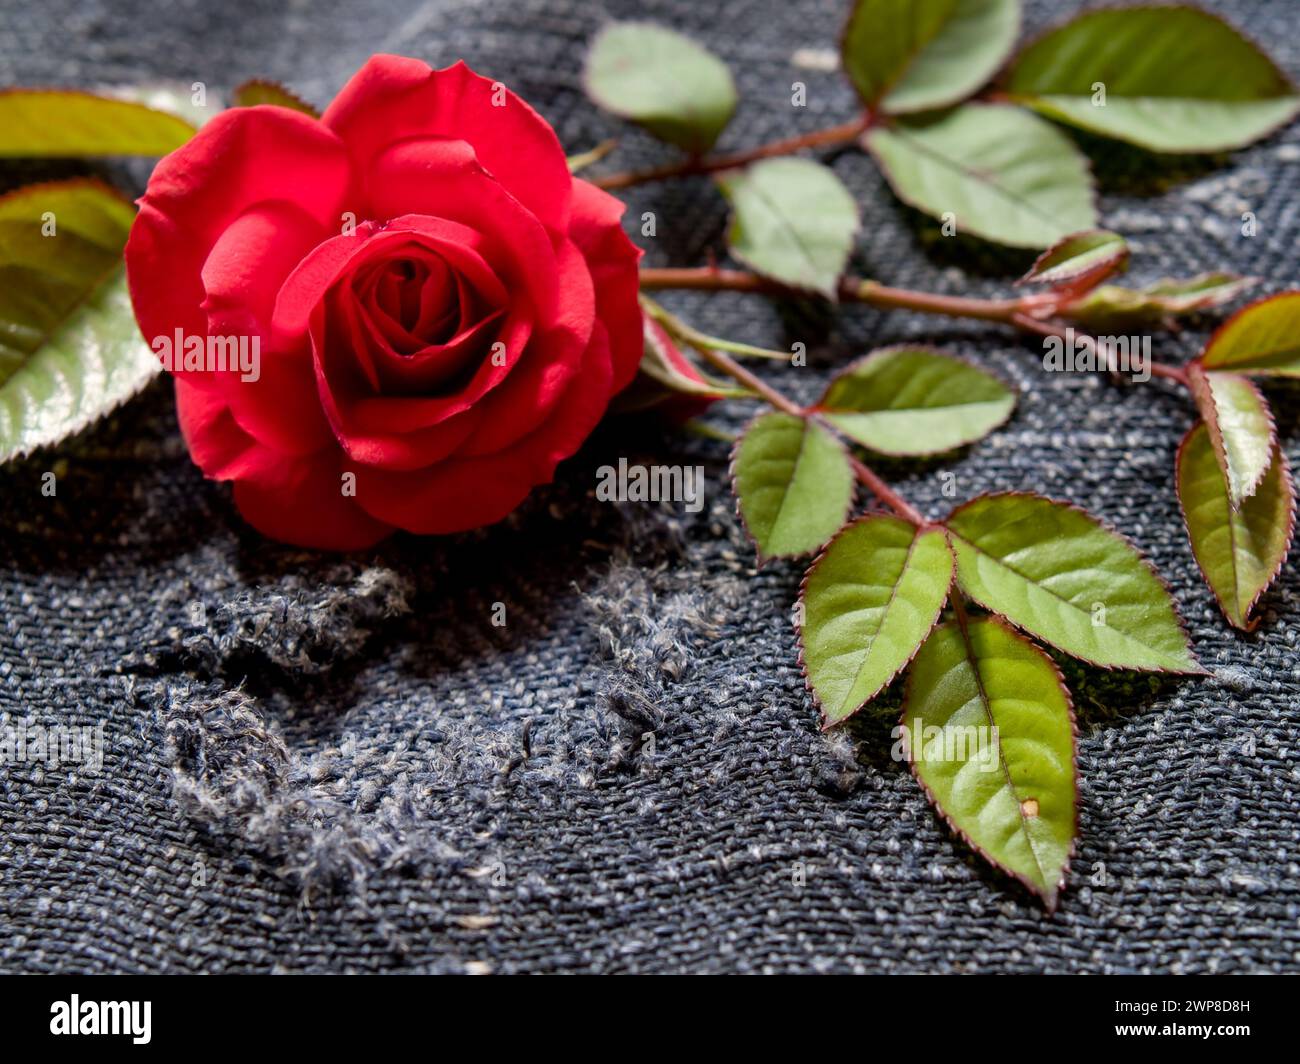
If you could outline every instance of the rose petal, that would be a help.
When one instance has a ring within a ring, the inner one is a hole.
[[[597,323],[578,373],[546,424],[505,451],[479,458],[457,459],[409,474],[363,467],[357,471],[357,500],[374,517],[413,532],[424,534],[451,533],[490,524],[510,514],[537,484],[551,481],[557,463],[576,452],[606,410],[613,378],[605,328]]]
[[[353,76],[326,110],[321,121],[343,139],[359,164],[367,163],[397,141],[419,136],[468,141],[486,168],[546,226],[558,232],[567,231],[571,183],[564,151],[550,125],[520,98],[500,84],[478,76],[462,62],[438,71],[417,60],[389,55],[375,55]],[[441,214],[440,210],[413,205],[402,212]]]
[[[153,171],[125,249],[128,282],[138,322],[145,337],[171,336],[178,327],[187,335],[207,334],[202,269],[222,235],[251,208],[270,200],[290,202],[325,233],[337,231],[352,178],[346,148],[328,128],[305,115],[281,107],[263,106],[228,110],[214,117],[186,144],[161,160]]]
[[[597,315],[609,331],[614,370],[614,393],[620,392],[635,377],[642,355],[642,315],[639,304],[639,264],[643,252],[628,239],[619,222],[626,208],[621,201],[581,179],[575,179],[570,236],[586,257],[595,287]]]

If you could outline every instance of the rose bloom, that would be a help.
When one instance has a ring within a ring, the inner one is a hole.
[[[261,352],[256,381],[236,363],[175,358],[174,376],[180,425],[192,457],[209,478],[234,482],[234,500],[246,520],[270,537],[304,546],[356,550],[397,530],[445,534],[491,523],[508,514],[587,438],[615,394],[633,380],[642,351],[642,321],[637,301],[639,253],[619,227],[622,203],[569,173],[564,152],[550,125],[518,97],[460,63],[440,71],[407,57],[375,56],[353,77],[319,120],[281,106],[240,107],[220,114],[154,170],[125,250],[131,297],[144,338],[243,337]]]

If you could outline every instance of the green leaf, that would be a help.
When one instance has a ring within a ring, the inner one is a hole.
[[[1029,44],[1014,60],[1004,84],[1009,95],[1050,117],[1157,152],[1210,152],[1236,148],[1261,138],[1290,120],[1300,107],[1295,90],[1278,68],[1259,48],[1218,17],[1192,7],[1166,5],[1088,11]],[[1104,105],[1097,89],[1104,85]]]
[[[1177,489],[1194,555],[1206,581],[1230,623],[1248,632],[1258,624],[1249,615],[1260,597],[1276,577],[1289,550],[1294,528],[1295,494],[1291,473],[1280,448],[1274,446],[1269,467],[1255,492],[1235,508],[1206,425],[1201,422],[1188,433],[1179,449],[1177,461]]]
[[[853,440],[878,453],[901,456],[929,455],[945,452],[980,439],[1006,421],[1015,405],[1015,395],[996,378],[962,361],[930,349],[901,346],[874,351],[835,377],[817,405],[828,421]]]
[[[844,69],[867,105],[895,115],[949,106],[969,96],[993,75],[1011,51],[1019,26],[1019,0],[856,0],[846,25],[841,46]]]
[[[737,96],[731,75],[724,62],[689,38],[661,26],[638,22],[617,22],[605,28],[592,41],[583,77],[588,95],[599,106],[619,116],[635,121],[654,135],[693,154],[702,154],[712,147],[735,111]]]
[[[75,157],[109,155],[162,156],[192,138],[196,127],[176,116],[134,102],[70,90],[31,90],[13,89],[0,92],[0,157]]]
[[[261,79],[254,79],[243,83],[235,89],[232,95],[233,106],[246,107],[262,105],[273,105],[295,110],[314,118],[320,119],[320,112],[315,108],[279,83]]]
[[[1187,368],[1192,391],[1208,429],[1215,453],[1230,489],[1231,504],[1235,509],[1253,492],[1269,467],[1276,436],[1272,415],[1262,394],[1249,380],[1236,374],[1205,371],[1194,364]]]
[[[1061,309],[1061,313],[1098,331],[1119,331],[1136,326],[1161,324],[1168,320],[1226,304],[1256,283],[1256,279],[1226,272],[1211,272],[1185,280],[1163,279],[1139,289],[1110,285],[1100,286]]]
[[[850,192],[830,169],[809,159],[780,158],[762,161],[746,169],[720,174],[717,182],[732,205],[733,214],[727,235],[730,253],[756,271],[785,285],[816,291],[834,301],[838,283],[848,261],[859,224],[858,208]]]
[[[122,248],[134,214],[129,204],[106,186],[86,179],[25,187],[0,199],[0,461],[6,461],[68,436],[109,411],[138,390],[160,370],[159,361],[138,333],[121,266]]]
[[[198,83],[160,80],[132,84],[96,88],[96,95],[140,104],[153,110],[172,115],[180,119],[197,130],[223,110],[223,106],[215,97],[209,102],[206,87],[197,92]]]
[[[648,313],[643,318],[644,347],[637,378],[613,399],[610,409],[615,413],[629,413],[667,404],[690,411],[694,408],[693,400],[702,408],[710,401],[723,398],[749,398],[753,393],[746,389],[710,379],[684,355],[662,326]]]
[[[870,130],[864,139],[897,196],[908,204],[939,219],[950,215],[959,233],[968,233],[1014,247],[1044,248],[1075,232],[1096,227],[1097,216],[1088,164],[1071,140],[1047,123],[1020,108],[997,105],[969,104],[926,121],[903,122]]]
[[[1207,369],[1229,369],[1237,372],[1261,376],[1300,377],[1300,291],[1288,291],[1250,304],[1225,322],[1209,341],[1199,361]]]
[[[1122,236],[1105,230],[1089,230],[1068,236],[1051,247],[1040,256],[1019,283],[1024,284],[1046,284],[1055,287],[1079,287],[1090,286],[1127,266],[1130,249]]]
[[[1069,505],[1033,494],[1006,493],[979,497],[957,508],[946,522],[956,559],[959,586],[979,603],[1067,653],[1097,665],[1155,671],[1200,672],[1168,592],[1153,569],[1130,544],[1089,515]]]
[[[801,653],[809,684],[827,727],[843,722],[870,701],[906,666],[938,619],[949,592],[955,566],[942,529],[921,530],[894,516],[870,515],[850,524],[834,537],[807,573],[800,595],[804,617],[799,633]]]
[[[752,421],[737,444],[732,467],[734,486],[744,523],[759,549],[760,560],[775,557],[791,557],[810,553],[821,547],[845,523],[853,494],[853,474],[844,447],[829,433],[813,421],[782,413],[766,413]]]
[[[931,634],[910,669],[902,719],[911,766],[936,808],[962,838],[990,862],[1022,881],[1053,911],[1065,878],[1077,828],[1077,789],[1075,719],[1069,694],[1052,660],[1023,637],[994,618],[944,624]]]

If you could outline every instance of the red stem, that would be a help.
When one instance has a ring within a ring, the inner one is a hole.
[[[842,301],[865,304],[884,309],[903,309],[924,313],[997,322],[1045,336],[1066,337],[1066,327],[1056,322],[1044,320],[1027,313],[1027,309],[1043,302],[1042,296],[1028,296],[1021,299],[985,299],[951,296],[890,287],[865,279],[846,277],[840,283],[839,297]],[[641,270],[641,287],[646,290],[678,289],[717,290],[771,294],[790,293],[789,287],[748,272],[709,267],[649,268]],[[1182,368],[1153,361],[1150,366],[1151,374],[1188,386],[1187,376]],[[1096,346],[1096,339],[1076,330],[1075,335],[1079,342]]]
[[[626,188],[648,182],[682,176],[704,174],[740,167],[765,158],[790,154],[804,149],[826,147],[851,141],[867,129],[870,123],[869,116],[863,116],[849,122],[761,145],[752,149],[728,155],[709,157],[693,157],[679,162],[641,171],[623,171],[591,179],[597,187],[608,190]]]
[[[802,419],[811,417],[810,412],[742,366],[724,352],[701,345],[698,349],[701,356],[715,368],[755,392],[776,409]],[[850,454],[850,462],[856,478],[899,517],[918,527],[928,524],[923,516],[863,462]]]

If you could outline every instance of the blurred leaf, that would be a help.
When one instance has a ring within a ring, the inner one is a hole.
[[[846,25],[841,46],[843,67],[867,105],[895,114],[922,111],[952,105],[973,93],[994,74],[1013,48],[1019,24],[1019,0],[856,0]]]
[[[235,89],[232,95],[233,106],[246,107],[264,105],[273,105],[295,110],[314,118],[320,119],[320,112],[311,105],[283,86],[275,82],[261,79],[254,79],[245,82]]]
[[[867,132],[865,140],[899,199],[939,219],[949,215],[959,233],[968,233],[1014,247],[1044,248],[1075,232],[1095,227],[1097,218],[1087,161],[1068,137],[1023,109],[1000,105],[968,104],[925,122],[900,122],[890,127],[878,127]]]
[[[1254,278],[1223,272],[1202,274],[1187,280],[1164,279],[1139,289],[1110,285],[1099,286],[1058,311],[1064,316],[1087,325],[1095,332],[1112,332],[1143,325],[1157,325],[1170,319],[1227,304],[1256,283]]]
[[[970,364],[927,348],[899,347],[875,350],[833,378],[816,407],[833,425],[855,441],[879,453],[902,456],[916,456],[942,453],[978,440],[1006,421],[1015,405],[1015,395],[997,379]]]
[[[789,286],[818,292],[833,301],[852,248],[859,221],[856,202],[837,176],[828,168],[811,160],[799,158],[780,158],[761,161],[748,168],[719,175],[718,182],[734,209],[727,236],[731,254],[759,273]]]
[[[1129,248],[1123,237],[1105,230],[1089,230],[1068,236],[1051,247],[1040,256],[1019,283],[1024,284],[1046,284],[1055,287],[1089,287],[1126,266],[1129,258]]]
[[[99,418],[144,386],[160,369],[160,362],[139,334],[124,280],[121,252],[135,212],[110,188],[92,180],[78,180],[27,187],[0,198],[0,462],[62,439]]]
[[[1300,377],[1300,291],[1289,291],[1255,302],[1242,309],[1225,323],[1209,341],[1199,361],[1207,369],[1229,369],[1237,372],[1261,376]]]
[[[824,545],[846,521],[853,494],[853,475],[845,449],[831,434],[811,420],[774,412],[760,415],[748,425],[735,450],[731,472],[744,524],[759,548],[760,560],[809,554]]]
[[[94,94],[110,98],[137,103],[154,110],[173,115],[196,129],[200,128],[223,109],[222,104],[214,98],[211,102],[207,98],[206,87],[202,93],[203,103],[197,103],[196,84],[170,81],[158,81],[128,85],[97,88]]]
[[[1177,490],[1194,555],[1206,581],[1228,620],[1236,627],[1250,631],[1258,624],[1249,616],[1256,602],[1276,577],[1289,550],[1294,528],[1295,496],[1292,476],[1280,448],[1274,445],[1269,466],[1255,493],[1235,507],[1231,504],[1228,486],[1205,423],[1200,423],[1188,433],[1179,449],[1177,463]]]
[[[654,135],[693,154],[702,154],[712,147],[736,110],[737,97],[731,74],[723,62],[693,40],[661,26],[639,22],[618,22],[604,28],[592,41],[583,77],[588,95],[600,107],[643,126]]]
[[[1077,827],[1077,786],[1075,722],[1070,696],[1053,661],[1025,638],[993,618],[941,625],[930,635],[911,666],[902,717],[912,769],[940,814],[980,854],[1027,885],[1053,910],[1066,875]]]
[[[952,583],[954,561],[941,528],[922,531],[893,516],[872,515],[854,521],[833,538],[809,570],[801,590],[805,618],[800,629],[801,658],[826,727],[844,721],[872,699],[906,666],[938,619]]]
[[[980,604],[1067,653],[1096,665],[1154,671],[1200,672],[1167,590],[1149,564],[1129,543],[1080,509],[1034,494],[1006,493],[979,497],[958,507],[946,522],[957,563],[958,585]]]
[[[567,157],[567,165],[571,174],[576,174],[604,158],[616,148],[618,142],[612,138],[600,143],[588,151]]]
[[[170,152],[193,137],[195,127],[177,116],[133,102],[74,90],[34,90],[12,89],[0,92],[0,157],[75,157],[109,155],[161,156]]]
[[[1191,6],[1157,6],[1090,10],[1032,42],[1014,60],[1004,82],[1008,95],[1053,118],[1157,152],[1211,152],[1236,148],[1261,138],[1290,120],[1300,108],[1294,87],[1262,51],[1220,18]]]

